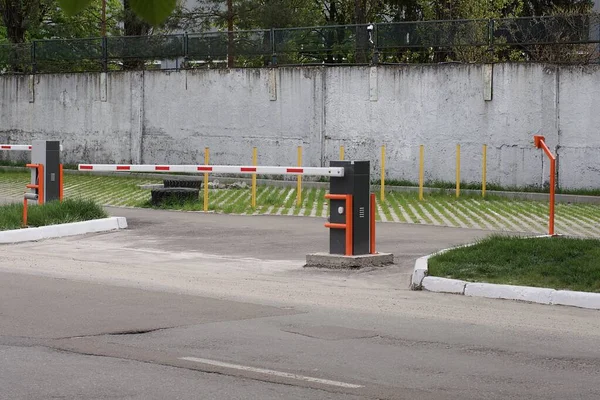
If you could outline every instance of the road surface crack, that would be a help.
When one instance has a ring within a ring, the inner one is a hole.
[[[146,329],[120,330],[122,331],[104,332],[95,334],[72,336],[68,337],[64,337],[53,339],[56,340],[64,340],[85,338],[107,336],[117,336],[138,335],[142,335],[160,331],[178,328],[184,327],[182,326],[172,326],[170,327],[165,327]]]

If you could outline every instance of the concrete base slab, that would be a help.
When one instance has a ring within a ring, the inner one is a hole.
[[[353,269],[375,267],[381,267],[395,263],[394,262],[393,254],[389,253],[380,253],[363,255],[347,256],[325,253],[314,253],[306,256],[306,265],[303,267],[325,268],[334,269]]]

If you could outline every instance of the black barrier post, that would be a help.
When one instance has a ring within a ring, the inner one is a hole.
[[[330,190],[330,195],[352,195],[352,210],[346,210],[346,202],[342,199],[330,199],[329,222],[333,224],[346,225],[346,229],[330,229],[330,254],[337,254],[348,255],[347,249],[346,230],[351,229],[351,255],[363,255],[370,254],[370,161],[330,161],[330,167],[344,167],[344,177],[331,177]]]
[[[60,200],[61,190],[60,147],[60,141],[35,140],[32,144],[31,163],[36,164],[43,165],[43,191],[42,195],[45,202]],[[32,184],[35,183],[32,175]]]

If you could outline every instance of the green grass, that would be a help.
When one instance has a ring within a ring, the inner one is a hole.
[[[600,292],[600,239],[578,239],[561,237],[543,238],[527,238],[496,236],[491,236],[472,246],[454,249],[429,259],[429,275],[470,281],[529,286],[592,292]]]
[[[25,160],[21,161],[16,161],[4,160],[0,160],[0,166],[17,167],[25,167],[26,164],[30,162]]]
[[[522,192],[531,193],[549,193],[549,186],[532,185],[524,186],[505,186],[488,182],[486,185],[486,191]],[[584,195],[593,196],[600,196],[600,188],[586,189],[557,188],[555,193],[560,194]],[[456,187],[456,182],[452,181],[432,180],[424,181],[424,187],[437,189],[454,190]],[[386,178],[385,185],[393,187],[419,187],[418,182],[404,179],[400,180],[393,179],[387,180]],[[461,181],[460,186],[460,190],[481,190],[482,187],[481,182],[469,182]],[[380,185],[380,178],[370,181],[375,185]]]
[[[107,214],[98,204],[90,200],[74,200],[72,199],[61,202],[50,202],[41,206],[37,205],[32,205],[28,206],[28,226],[35,227],[91,220],[93,219],[106,218]],[[0,206],[0,230],[9,230],[21,228],[23,220],[23,204],[18,203]]]
[[[506,198],[490,195],[483,199],[480,195],[463,193],[458,200],[453,193],[446,193],[442,189],[425,194],[424,202],[419,201],[417,192],[386,192],[386,202],[381,203],[377,192],[376,220],[385,219],[390,222],[437,224],[449,226],[536,233],[540,234],[547,232],[548,203],[544,201],[532,201]],[[324,198],[327,189],[303,188],[302,207],[296,205],[296,186],[280,187],[259,185],[257,189],[257,208],[251,208],[251,189],[209,189],[209,210],[222,213],[243,214],[277,214],[327,216],[327,202]],[[143,184],[160,184],[163,180],[141,176],[105,176],[90,174],[65,174],[65,199],[90,199],[103,206],[136,207],[149,207],[150,190],[139,188]],[[556,233],[588,237],[600,237],[600,205],[588,204],[556,204]],[[24,171],[8,171],[0,169],[0,197],[20,201],[31,174]],[[182,204],[168,204],[161,207],[191,211],[203,211],[203,194],[201,190],[198,200]]]

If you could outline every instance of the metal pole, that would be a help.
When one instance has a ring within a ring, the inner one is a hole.
[[[383,203],[385,200],[385,158],[386,146],[382,144],[381,151],[381,171],[380,192],[380,201]]]
[[[277,65],[277,58],[276,49],[274,28],[271,28],[270,31],[271,51],[272,55],[271,56],[271,65],[273,66]]]
[[[206,213],[208,210],[209,195],[208,194],[208,173],[204,173],[204,201],[203,208]],[[205,149],[205,165],[209,165],[209,149],[207,146]]]
[[[554,235],[554,230],[555,208],[555,187],[556,165],[556,159],[552,156],[550,163],[550,207],[549,214],[550,212],[549,221],[549,235],[552,236]]]
[[[370,198],[370,224],[371,222],[370,229],[370,254],[376,254],[376,197],[375,193],[371,193]]]
[[[103,36],[105,37],[102,37],[102,57],[103,71],[107,73],[108,67],[108,48],[107,37]]]
[[[36,40],[32,41],[31,49],[32,69],[32,74],[34,74],[35,75],[37,71],[36,52]]]
[[[233,53],[234,49],[234,36],[233,31],[234,27],[233,0],[227,0],[227,15],[228,37],[228,44],[227,67],[230,68],[234,68],[234,57]]]
[[[298,174],[297,181],[297,206],[300,207],[302,202],[302,176]],[[298,167],[302,167],[302,146],[298,146]]]
[[[256,207],[256,193],[257,175],[253,173],[252,178],[252,197],[251,204],[253,209],[257,208]],[[257,166],[257,149],[255,146],[253,149],[252,163],[253,166]]]
[[[64,177],[63,164],[60,164],[59,167],[59,201],[62,202],[64,197]]]
[[[26,196],[24,199],[23,206],[23,222],[22,227],[27,227],[28,212],[27,207],[28,209],[28,204]]]
[[[541,149],[545,152],[550,161],[550,189],[549,232],[549,236],[554,236],[555,208],[555,200],[556,158],[552,153],[546,144],[544,136],[538,135],[534,135],[534,144],[536,148]]]

